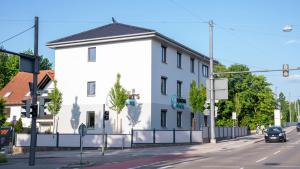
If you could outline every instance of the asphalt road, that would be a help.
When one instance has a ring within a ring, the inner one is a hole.
[[[169,161],[165,163],[160,163],[155,165],[140,167],[150,169],[154,168],[167,169],[214,169],[212,168],[221,169],[268,169],[272,168],[277,169],[285,168],[292,169],[300,169],[300,132],[297,133],[296,130],[294,130],[287,135],[288,141],[285,143],[266,143],[263,141],[241,149],[232,150],[228,149],[224,149],[224,151],[213,153],[200,154],[202,158],[193,158],[181,160],[177,160]]]

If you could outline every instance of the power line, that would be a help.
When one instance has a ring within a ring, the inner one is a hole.
[[[2,41],[1,43],[0,41],[0,44],[4,44],[3,43],[8,41],[26,32],[35,27],[33,26],[31,26],[31,27],[15,35],[14,35],[7,39]]]

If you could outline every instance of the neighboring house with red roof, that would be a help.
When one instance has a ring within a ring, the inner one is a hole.
[[[0,97],[3,97],[6,102],[5,103],[5,112],[7,115],[7,122],[11,122],[15,119],[18,120],[21,116],[23,124],[23,127],[29,127],[31,123],[31,118],[22,117],[21,112],[24,111],[21,106],[24,105],[24,100],[31,99],[29,87],[29,82],[32,82],[32,75],[31,73],[23,72],[18,72],[12,79],[4,88],[0,90]],[[38,76],[38,90],[44,90],[51,91],[54,87],[54,82],[53,84],[54,76],[54,71],[52,70],[41,70]],[[52,116],[50,119],[49,114],[44,117],[51,120],[40,119],[36,120],[41,123],[38,123],[40,130],[48,130],[46,129],[45,128],[45,122],[48,129],[52,124]],[[41,96],[46,97],[47,97],[47,93],[45,93]],[[46,109],[46,113],[51,114],[47,111]]]

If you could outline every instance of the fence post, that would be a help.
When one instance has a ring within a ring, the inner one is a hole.
[[[190,145],[192,142],[192,129],[190,129]]]
[[[153,130],[153,142],[155,145],[155,127]]]
[[[207,127],[208,131],[207,129],[208,133],[208,138],[210,141],[210,127]]]
[[[225,138],[225,127],[223,127],[223,138]]]
[[[133,146],[133,127],[131,130],[131,149]]]
[[[176,134],[175,128],[173,128],[173,144],[175,144],[175,132]]]
[[[59,146],[59,132],[57,132],[56,135],[56,148],[60,147]]]

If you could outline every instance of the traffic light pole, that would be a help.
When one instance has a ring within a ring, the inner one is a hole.
[[[37,85],[39,69],[39,65],[38,48],[38,17],[35,17],[34,36],[34,65],[33,80],[33,84],[32,103],[32,113],[31,132],[30,150],[29,159],[29,166],[34,166],[35,164],[35,156],[37,137],[36,125],[37,113]]]
[[[104,119],[105,111],[105,104],[103,104],[103,118],[102,116],[103,122],[103,126],[102,141],[102,156],[104,156],[105,146],[105,117]]]

